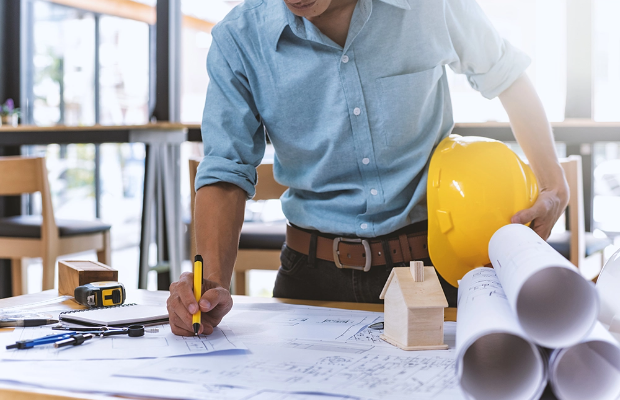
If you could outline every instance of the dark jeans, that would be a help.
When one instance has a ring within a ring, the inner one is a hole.
[[[373,303],[384,303],[379,297],[392,269],[385,266],[374,266],[367,272],[357,270],[337,268],[334,262],[317,259],[313,266],[307,261],[309,257],[289,248],[284,244],[280,258],[281,262],[273,292],[274,297],[297,299]],[[457,289],[438,276],[450,307],[456,307]],[[421,259],[426,267],[432,265],[430,258]],[[393,266],[398,267],[405,266],[405,262]]]

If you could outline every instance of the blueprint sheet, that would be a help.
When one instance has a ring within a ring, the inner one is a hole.
[[[13,332],[0,334],[0,359],[9,360],[52,360],[125,359],[166,357],[183,355],[202,354],[218,351],[236,349],[245,349],[244,345],[237,339],[232,331],[224,325],[219,326],[210,336],[185,337],[177,336],[171,332],[170,324],[148,327],[158,329],[158,333],[147,333],[142,337],[133,338],[126,335],[122,335],[106,337],[96,337],[79,346],[72,346],[56,349],[52,345],[36,346],[30,349],[22,350],[15,349],[7,350],[6,345],[14,343],[19,340],[25,340],[38,338],[48,335],[62,333],[62,331],[54,331],[48,326],[21,328],[16,328]]]
[[[383,313],[355,311],[268,303],[264,304],[236,304],[221,326],[235,334],[235,342],[245,344],[248,350],[235,350],[147,360],[133,359],[118,360],[0,361],[0,385],[22,388],[39,387],[53,389],[167,399],[228,400],[331,400],[412,399],[463,399],[456,380],[454,347],[456,323],[445,323],[445,341],[450,345],[451,350],[408,352],[398,349],[380,340],[381,330],[370,330],[367,325],[383,320]],[[78,350],[81,345],[68,350]]]
[[[106,376],[103,371],[113,372],[121,368],[137,368],[144,361],[132,360],[125,360],[122,364],[117,361],[103,360],[89,360],[85,361],[5,361],[0,364],[0,386],[16,389],[28,389],[39,388],[76,391],[98,394],[133,396],[140,398],[181,399],[212,400],[228,400],[297,399],[282,392],[264,391],[219,385],[208,385],[200,383],[182,383],[176,382]],[[306,400],[305,396],[298,400]],[[314,400],[313,396],[306,399]],[[340,400],[337,396],[334,400]]]
[[[277,346],[264,346],[250,354],[240,354],[225,356],[221,354],[195,357],[183,357],[158,361],[120,372],[121,376],[146,377],[191,382],[199,381],[208,384],[220,384],[260,390],[280,390],[292,392],[310,392],[352,396],[371,399],[409,399],[414,398],[457,399],[462,398],[455,376],[453,351],[400,352],[397,356],[389,351],[368,351],[364,353],[334,353],[330,351],[284,348]]]
[[[129,368],[117,374],[121,376],[164,379],[182,382],[227,385],[266,391],[311,392],[371,399],[409,399],[413,398],[456,399],[462,398],[455,374],[454,340],[456,323],[446,323],[444,331],[451,350],[409,352],[398,349],[377,338],[383,331],[370,329],[368,325],[383,319],[382,313],[378,313],[275,304],[256,304],[239,306],[224,320],[249,348],[250,352],[231,354],[226,353],[192,357],[183,357],[146,363],[138,368]]]

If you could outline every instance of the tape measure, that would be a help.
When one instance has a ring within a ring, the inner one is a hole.
[[[93,282],[77,287],[74,292],[75,301],[89,308],[96,307],[116,306],[124,303],[126,296],[125,288],[121,282],[105,281],[101,282]]]

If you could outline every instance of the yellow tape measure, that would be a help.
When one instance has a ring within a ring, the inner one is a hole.
[[[120,305],[124,303],[126,296],[125,288],[121,282],[104,281],[102,282],[93,282],[77,287],[74,292],[75,300],[79,303],[90,308],[112,306]]]

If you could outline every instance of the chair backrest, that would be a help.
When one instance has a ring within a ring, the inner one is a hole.
[[[261,200],[278,199],[288,188],[275,181],[273,174],[273,164],[262,164],[257,167],[257,172],[258,178],[256,188],[256,193],[253,199],[256,200]],[[195,180],[198,166],[201,160],[196,158],[189,158],[189,164],[191,203],[191,212],[193,218],[195,203]]]
[[[585,259],[586,250],[585,239],[585,224],[583,190],[582,163],[581,155],[572,155],[564,159],[560,159],[560,163],[564,171],[569,186],[570,194],[567,213],[568,219],[568,227],[571,233],[570,246],[570,261],[576,265],[583,265],[582,261]]]
[[[6,157],[0,157],[0,195],[4,196],[26,194],[40,192],[42,203],[42,237],[44,241],[48,236],[58,237],[58,230],[55,222],[51,197],[48,180],[48,176],[45,159],[44,157],[34,157],[8,156]]]
[[[13,156],[8,157],[0,157],[0,195],[18,195],[28,193],[42,192],[44,189],[43,185],[42,166],[44,167],[44,159],[40,158]]]
[[[279,199],[283,193],[287,190],[287,187],[280,184],[275,180],[273,173],[273,164],[262,164],[257,167],[257,176],[258,176],[256,188],[256,193],[253,200],[262,200]]]

